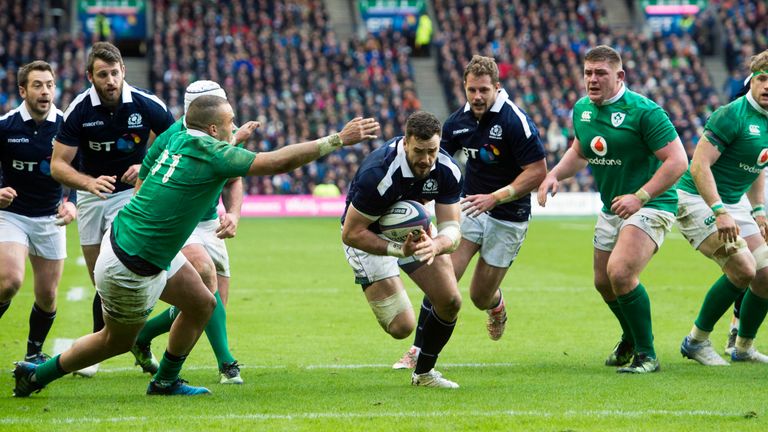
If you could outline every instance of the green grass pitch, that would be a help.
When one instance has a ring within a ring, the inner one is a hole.
[[[462,386],[456,390],[411,388],[409,372],[390,370],[390,366],[410,345],[411,340],[397,341],[382,333],[344,261],[337,219],[249,219],[241,222],[237,238],[229,241],[233,275],[228,315],[230,346],[243,367],[244,386],[219,386],[212,352],[204,336],[188,359],[182,375],[195,385],[207,385],[214,393],[209,397],[146,397],[147,376],[140,373],[129,353],[107,361],[92,380],[67,376],[28,398],[12,399],[12,363],[24,355],[28,312],[32,302],[31,273],[0,324],[0,403],[0,431],[24,431],[307,430],[397,430],[454,431],[474,430],[637,431],[767,430],[768,365],[738,365],[709,369],[680,357],[679,344],[690,328],[705,292],[718,275],[716,266],[691,249],[678,233],[674,231],[641,277],[651,296],[655,338],[663,371],[649,376],[622,376],[602,363],[621,333],[617,323],[592,286],[592,218],[534,219],[525,244],[503,283],[510,317],[504,337],[496,343],[487,337],[484,326],[484,313],[473,308],[467,292],[468,278],[460,283],[464,301],[456,331],[440,358],[437,368]],[[91,330],[91,288],[82,265],[74,227],[69,227],[69,257],[59,292],[58,316],[44,349],[50,353],[55,339],[75,338]],[[723,318],[713,332],[713,342],[720,350],[725,341],[728,318]],[[420,303],[421,293],[409,280],[405,283],[414,306]],[[85,288],[82,300],[67,300],[76,286]],[[152,346],[159,356],[167,339],[159,338]],[[757,348],[768,352],[765,333],[757,340]]]

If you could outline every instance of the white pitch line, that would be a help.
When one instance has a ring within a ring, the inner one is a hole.
[[[67,292],[66,297],[68,301],[79,301],[83,300],[85,292],[85,287],[81,287],[77,286],[79,287],[73,287]]]
[[[232,420],[261,421],[280,420],[295,421],[319,419],[393,418],[435,418],[458,417],[464,418],[493,417],[579,418],[583,417],[594,418],[644,418],[650,415],[672,417],[743,417],[744,413],[702,410],[641,410],[633,411],[611,410],[568,410],[560,412],[533,410],[473,411],[449,411],[432,412],[377,412],[379,411],[341,413],[337,412],[318,412],[282,414],[257,414],[201,415],[183,415],[163,417],[167,420],[176,420],[188,422],[192,420],[206,421],[217,420]],[[10,418],[0,419],[0,424],[12,425],[19,424],[39,424],[43,423],[62,424],[81,424],[85,423],[96,424],[107,423],[111,424],[150,421],[150,417],[125,416],[100,418],[86,417],[51,419],[47,422],[41,422],[39,418]]]
[[[347,369],[390,369],[392,365],[386,364],[319,364],[315,365],[298,366],[299,369],[310,370],[321,370],[326,369],[330,370]],[[514,363],[441,363],[441,367],[452,368],[482,368],[486,367],[491,368],[503,368],[516,366]],[[111,373],[126,372],[138,370],[138,367],[113,367],[111,368],[100,368],[98,373]],[[244,369],[288,369],[287,365],[239,365]],[[215,370],[216,366],[184,366],[183,370]]]

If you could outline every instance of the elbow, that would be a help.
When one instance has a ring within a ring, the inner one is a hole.
[[[677,178],[679,178],[685,173],[688,168],[688,162],[687,157],[684,157],[679,160],[677,160],[674,166]]]
[[[51,170],[51,177],[58,182],[61,183],[63,179],[63,172],[60,161],[53,160],[52,159],[50,168]]]

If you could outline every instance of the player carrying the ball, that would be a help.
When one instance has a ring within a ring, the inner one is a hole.
[[[407,119],[405,136],[394,138],[372,153],[363,161],[352,182],[347,197],[347,207],[342,219],[342,238],[347,259],[379,323],[386,332],[396,339],[407,338],[415,328],[414,311],[400,278],[399,268],[403,269],[429,299],[431,305],[422,325],[422,347],[411,381],[413,385],[430,387],[457,388],[458,384],[444,378],[434,368],[438,355],[451,337],[461,304],[461,298],[448,254],[455,250],[461,239],[459,224],[459,203],[462,181],[460,170],[457,164],[440,146],[441,123],[433,114],[421,111],[413,114]],[[434,200],[438,231],[417,236],[409,235],[405,242],[399,243],[380,237],[377,221],[391,205],[400,200],[414,200],[424,203]]]

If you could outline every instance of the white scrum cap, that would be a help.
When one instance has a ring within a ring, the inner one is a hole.
[[[207,80],[199,80],[190,84],[186,89],[184,99],[184,112],[186,113],[189,107],[190,103],[198,97],[208,95],[218,96],[222,98],[226,99],[226,94],[219,84],[213,81]]]

